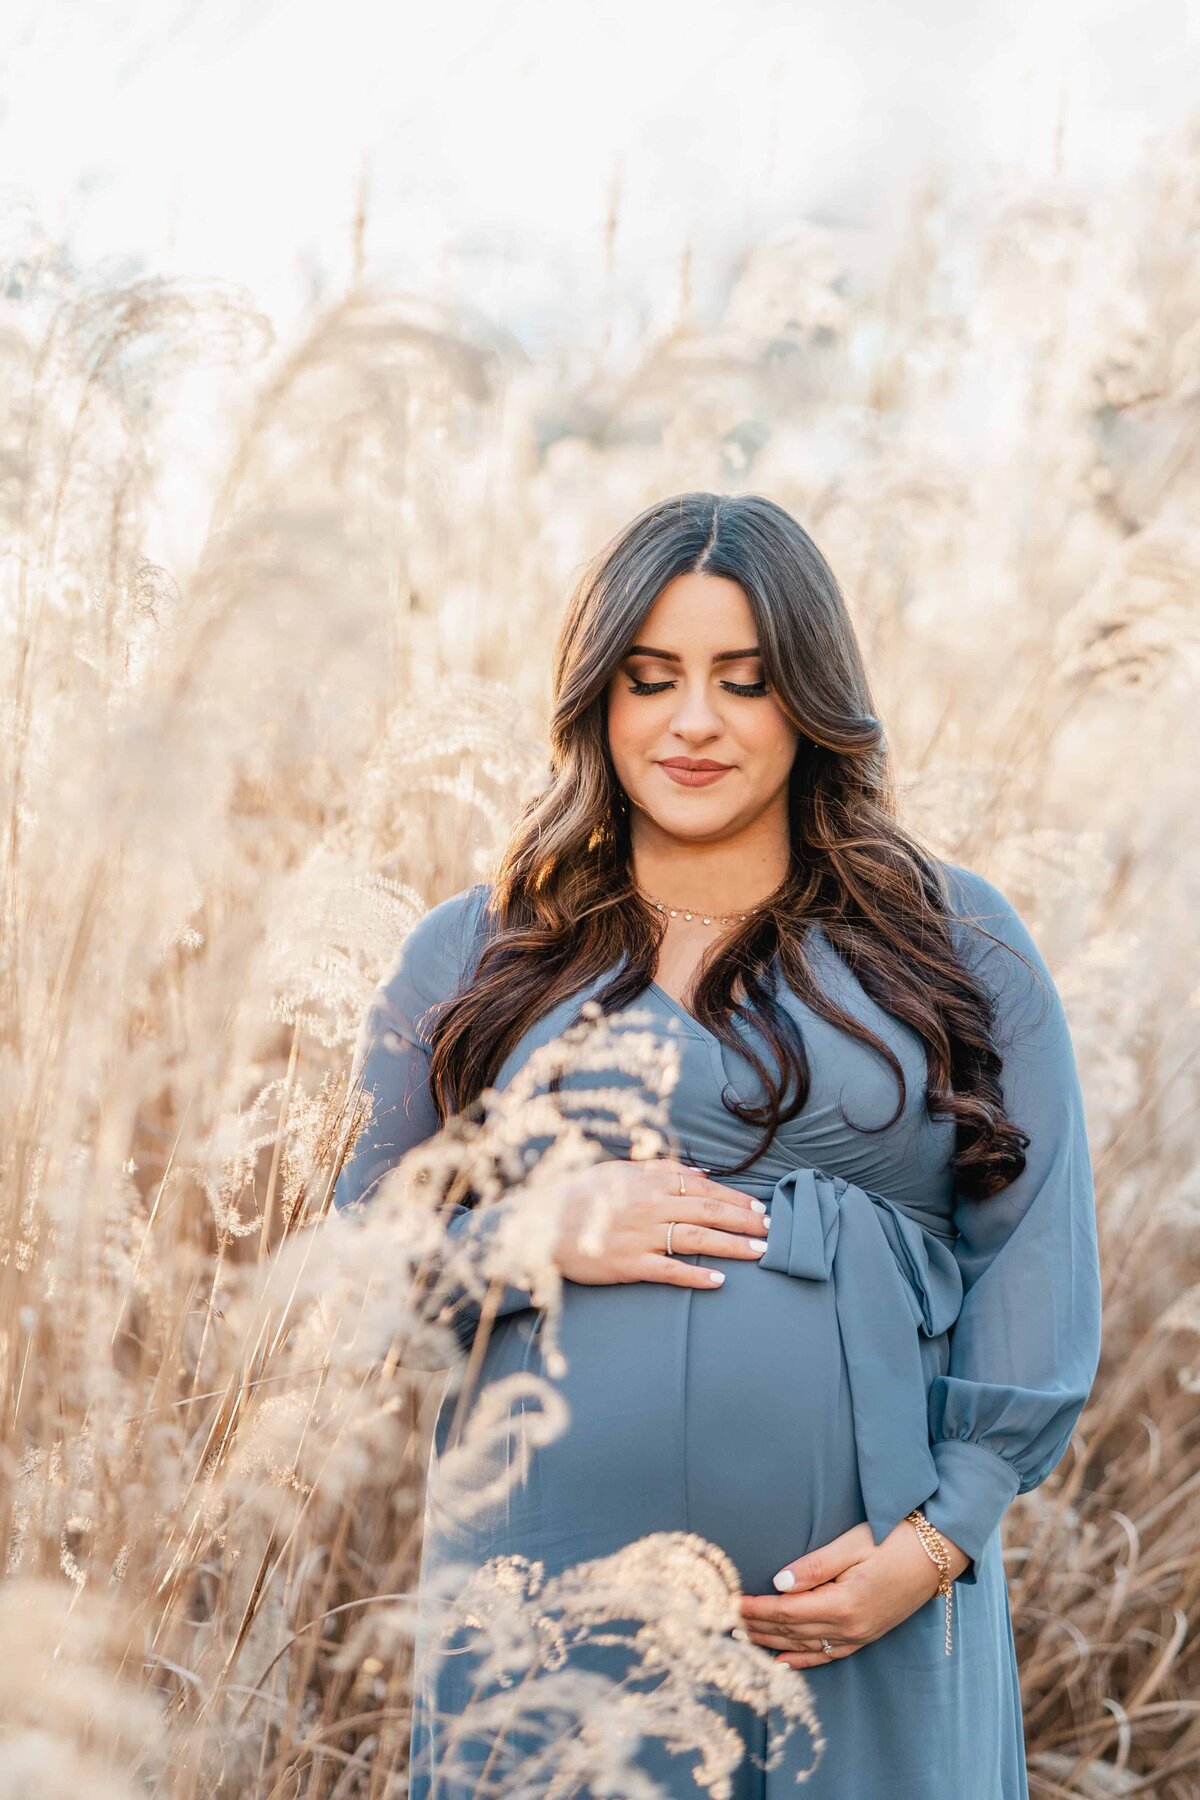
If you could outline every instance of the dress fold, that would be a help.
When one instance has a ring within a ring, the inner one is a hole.
[[[796,1167],[776,1182],[771,1194],[767,1248],[758,1265],[802,1280],[834,1282],[838,1323],[849,1376],[860,1477],[868,1520],[877,1543],[938,1487],[938,1473],[929,1444],[926,1382],[917,1334],[922,1329],[931,1337],[948,1329],[958,1315],[963,1293],[960,1269],[947,1239],[885,1198],[839,1176],[830,1176],[810,1167]]]

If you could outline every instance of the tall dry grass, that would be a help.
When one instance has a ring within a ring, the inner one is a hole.
[[[9,229],[0,344],[2,394],[4,913],[0,1496],[8,1577],[0,1592],[0,1796],[379,1796],[399,1792],[407,1753],[421,1464],[453,1339],[412,1296],[440,1234],[430,1194],[503,1167],[503,1138],[457,1137],[422,1148],[426,1183],[393,1182],[360,1231],[323,1215],[356,1115],[345,1094],[350,1048],[370,985],[425,906],[486,873],[520,798],[541,779],[548,642],[574,568],[652,496],[692,487],[764,491],[798,514],[831,557],[861,631],[912,822],[939,849],[997,879],[1036,931],[1067,999],[1087,1095],[1105,1266],[1106,1352],[1094,1396],[1060,1470],[1009,1511],[1005,1541],[1036,1795],[1188,1798],[1200,1787],[1200,1395],[1197,1129],[1197,572],[1200,567],[1200,135],[1157,148],[1134,182],[1092,198],[1007,182],[969,200],[927,186],[887,228],[798,225],[734,261],[721,303],[621,358],[578,353],[536,362],[486,321],[361,282],[281,346],[247,296],[217,283],[87,279],[27,220]],[[723,1635],[736,1616],[731,1574],[716,1547],[671,1539],[539,1594],[536,1571],[492,1571],[477,1616],[578,1718],[548,1756],[563,1794],[600,1775],[622,1792],[618,1720],[666,1738],[683,1719],[716,1800],[738,1755],[702,1704],[704,1686],[786,1709],[819,1739],[802,1679]],[[643,1601],[636,1653],[672,1673],[668,1700],[563,1689],[556,1655]],[[508,1466],[509,1437],[498,1405],[464,1446],[463,1503]],[[198,548],[171,567],[159,548],[182,517]],[[545,1394],[531,1436],[564,1427]],[[567,1118],[561,1156],[584,1154]]]

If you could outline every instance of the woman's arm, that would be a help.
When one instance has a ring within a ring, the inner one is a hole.
[[[359,1082],[373,1095],[373,1111],[338,1176],[333,1195],[334,1212],[367,1204],[380,1180],[409,1150],[438,1132],[440,1122],[429,1082],[431,1007],[457,993],[473,969],[478,954],[486,884],[480,882],[431,908],[405,938],[397,959],[372,993],[361,1024],[352,1061],[351,1087]],[[473,1208],[456,1204],[446,1223],[447,1235],[470,1242],[473,1255],[484,1250],[487,1236],[498,1226],[502,1202],[477,1214]],[[464,1350],[469,1349],[480,1320],[479,1302],[464,1288],[458,1286],[447,1295],[452,1328]],[[505,1286],[494,1308],[497,1315],[523,1310],[533,1305],[528,1289]]]
[[[929,1427],[940,1487],[922,1506],[927,1518],[972,1559],[959,1580],[975,1582],[978,1559],[1014,1496],[1039,1486],[1061,1459],[1094,1382],[1101,1350],[1101,1293],[1093,1180],[1081,1089],[1065,1011],[1048,969],[1015,909],[997,888],[973,872],[950,865],[959,913],[974,916],[1002,942],[992,943],[964,926],[964,956],[998,996],[994,1030],[1003,1061],[1001,1083],[1007,1116],[1030,1136],[1025,1170],[1009,1187],[985,1200],[956,1196],[954,1218],[960,1235],[953,1248],[963,1274],[964,1302],[951,1334],[948,1372],[934,1378],[929,1391]]]

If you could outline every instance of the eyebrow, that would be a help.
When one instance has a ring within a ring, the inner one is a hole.
[[[683,659],[676,653],[635,643],[626,653],[627,657],[640,655],[679,664]],[[715,663],[753,658],[760,656],[759,647],[755,646],[747,649],[725,651],[714,654],[711,660]]]

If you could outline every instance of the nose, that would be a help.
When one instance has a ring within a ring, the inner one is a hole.
[[[679,736],[691,739],[706,739],[722,731],[722,721],[708,694],[704,682],[694,684],[683,683],[679,691],[677,704],[672,715],[672,727]]]

